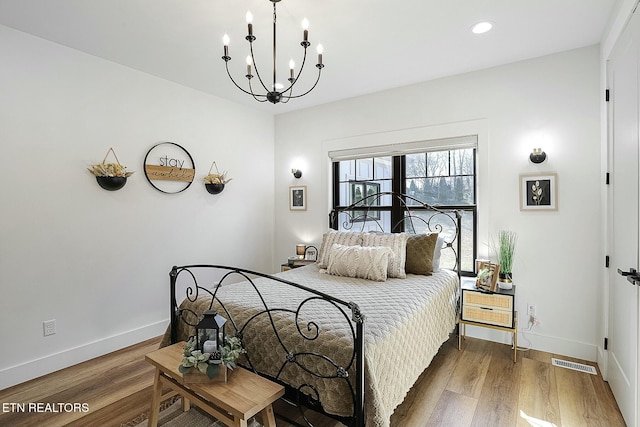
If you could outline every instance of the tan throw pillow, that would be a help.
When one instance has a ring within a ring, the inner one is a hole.
[[[362,238],[362,246],[383,246],[391,248],[394,256],[389,261],[389,266],[387,271],[388,277],[397,278],[406,278],[405,267],[407,234],[403,232],[404,233],[363,233]]]
[[[330,249],[334,243],[350,246],[361,245],[362,243],[362,233],[358,232],[339,232],[334,230],[330,230],[324,234],[317,260],[318,267],[322,269],[326,269],[328,264]]]
[[[438,238],[438,233],[433,233],[429,234],[411,235],[407,238],[406,248],[406,255],[405,270],[407,274],[431,275],[433,271],[433,261],[435,249]]]
[[[347,246],[339,244],[333,244],[329,252],[329,258],[327,272],[332,275],[347,277],[354,277],[377,281],[386,281],[387,277],[387,271],[390,257],[394,257],[391,249],[387,247],[375,247]]]

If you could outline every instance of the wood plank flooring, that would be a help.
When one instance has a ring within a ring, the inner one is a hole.
[[[468,427],[505,426],[532,427],[602,426],[613,427],[625,425],[608,385],[602,377],[552,366],[551,357],[557,357],[580,363],[596,364],[533,350],[518,352],[518,363],[513,364],[511,348],[506,345],[468,338],[464,341],[462,351],[457,351],[457,338],[452,337],[442,348],[429,367],[421,376],[393,415],[391,421],[391,427],[420,427],[443,426]],[[117,427],[147,411],[150,403],[153,369],[144,360],[144,354],[156,349],[160,339],[156,338],[110,354],[1,391],[0,408],[6,409],[7,403],[87,403],[90,411],[65,413],[0,411],[0,426],[22,427],[41,426],[112,426]],[[338,427],[343,425],[322,417],[312,416],[316,427]],[[292,419],[300,418],[297,413],[280,404],[275,408]],[[278,427],[290,427],[289,423],[278,419]]]

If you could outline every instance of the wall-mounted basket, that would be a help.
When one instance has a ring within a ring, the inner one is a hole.
[[[218,194],[224,190],[226,184],[206,183],[205,182],[205,186],[207,190],[210,194]]]
[[[98,185],[102,188],[109,191],[115,191],[123,188],[127,181],[127,178],[135,172],[126,171],[126,167],[121,165],[112,147],[110,148],[101,163],[93,165],[88,169],[96,178]],[[117,163],[104,163],[111,152],[115,158]]]
[[[127,177],[123,177],[113,176],[114,177],[106,176],[96,176],[97,184],[102,188],[109,191],[115,191],[123,188],[127,181]]]
[[[219,194],[224,190],[225,186],[231,179],[226,177],[227,171],[221,174],[218,169],[215,160],[211,166],[208,174],[204,178],[205,186],[207,190],[210,194]],[[212,170],[215,166],[216,173],[212,173]]]

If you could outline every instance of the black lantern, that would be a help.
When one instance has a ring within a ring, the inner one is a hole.
[[[227,320],[221,316],[214,310],[206,310],[203,314],[203,318],[196,327],[196,344],[195,349],[199,350],[203,353],[216,354],[219,359],[220,348],[224,345],[224,326]]]

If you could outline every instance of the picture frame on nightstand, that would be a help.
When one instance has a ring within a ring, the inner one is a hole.
[[[476,288],[482,290],[491,292],[495,292],[497,288],[497,284],[499,276],[500,265],[495,263],[491,263],[490,261],[478,260],[477,265],[478,276],[476,279]],[[484,270],[488,270],[490,274],[486,277],[480,277],[480,272]]]
[[[307,247],[305,251],[305,254],[304,259],[307,261],[311,261],[315,262],[317,259],[317,249],[314,247]]]

